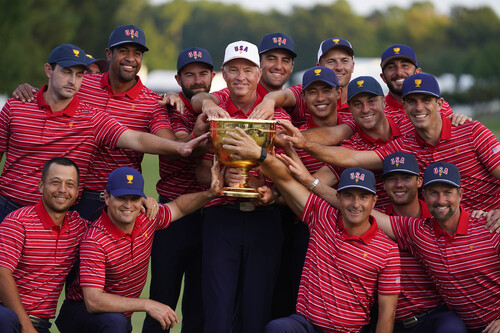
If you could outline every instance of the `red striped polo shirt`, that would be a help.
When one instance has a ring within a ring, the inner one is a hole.
[[[233,103],[231,99],[228,99],[218,105],[227,111],[233,119],[247,119],[247,115]],[[222,197],[217,197],[208,203],[205,207],[227,204],[233,204],[240,201],[249,201],[246,199],[242,199],[233,197],[229,197],[221,196]],[[290,120],[290,116],[281,108],[275,108],[274,119],[285,119]],[[258,94],[257,95],[257,100],[252,109],[256,107],[262,100],[263,96]],[[205,154],[204,158],[212,161],[213,157],[213,153]],[[268,180],[267,184],[269,185],[272,183]],[[248,114],[252,113],[250,111]]]
[[[139,77],[137,77],[137,83],[128,91],[121,93],[114,93],[109,83],[109,73],[103,74],[85,75],[78,95],[83,100],[99,110],[105,111],[121,124],[133,130],[144,132],[155,133],[161,129],[170,129],[165,107],[159,105],[160,96],[143,85]],[[105,189],[108,175],[113,170],[119,167],[127,166],[132,167],[140,171],[143,154],[129,149],[112,149],[100,146],[96,153],[93,161],[89,168],[89,174],[83,187],[89,190],[100,191]]]
[[[464,189],[461,205],[468,211],[479,209],[488,211],[499,207],[500,201],[500,182],[491,173],[500,163],[500,144],[492,133],[483,125],[477,121],[467,122],[460,126],[452,126],[450,119],[442,117],[443,125],[441,136],[437,144],[433,146],[425,142],[417,135],[416,131],[392,141],[386,145],[374,150],[382,161],[389,154],[396,152],[405,152],[414,154],[418,161],[422,175],[427,165],[439,161],[443,161],[455,164],[461,175],[461,184]]]
[[[391,225],[400,247],[408,249],[421,261],[428,271],[447,305],[457,313],[465,323],[469,329],[478,329],[483,328],[493,321],[500,318],[500,234],[490,232],[485,226],[485,218],[476,219],[470,218],[467,212],[461,207],[461,213],[456,233],[450,236],[440,228],[434,218],[424,219],[418,219],[406,217],[391,217]]]
[[[380,139],[375,139],[364,133],[357,123],[356,126],[356,131],[349,139],[345,140],[341,143],[341,146],[354,150],[360,151],[361,150],[373,150],[377,148],[385,146],[389,142],[401,136],[401,133],[397,124],[390,117],[386,117],[389,123],[391,132],[391,136],[387,142]],[[390,201],[384,189],[384,187],[381,170],[375,170],[374,174],[376,178],[376,192],[378,197],[375,208],[383,208],[390,203]],[[332,169],[336,167],[331,167]]]
[[[435,308],[443,303],[443,299],[438,293],[434,284],[422,265],[409,251],[400,249],[401,275],[401,293],[398,298],[395,321],[401,321]],[[419,200],[421,211],[419,218],[429,218],[431,215],[424,200]],[[398,216],[394,211],[391,203],[385,209],[386,214],[392,216]]]
[[[389,92],[385,97],[386,103],[384,111],[385,111],[386,115],[394,119],[401,119],[397,122],[402,134],[407,134],[413,131],[414,127],[406,114],[402,104],[397,101]],[[453,112],[450,106],[447,101],[444,101],[441,109],[440,113],[446,117],[452,116]]]
[[[159,211],[154,220],[150,220],[142,213],[137,217],[131,234],[126,234],[114,225],[104,209],[100,218],[93,222],[84,235],[80,247],[80,270],[75,280],[68,289],[67,298],[78,301],[83,300],[83,293],[81,287],[90,287],[102,289],[104,292],[125,297],[135,298],[139,297],[146,282],[151,249],[155,231],[161,229],[165,229],[171,223],[171,211],[166,205],[159,205]],[[130,317],[133,312],[125,312],[126,316]]]
[[[400,293],[400,270],[399,253],[397,245],[384,234],[377,226],[376,220],[370,216],[371,228],[361,236],[349,236],[343,227],[340,212],[312,193],[308,199],[302,215],[301,220],[308,224],[310,231],[309,243],[302,274],[297,303],[297,313],[304,315],[310,322],[325,332],[357,332],[365,325],[369,323],[370,310],[378,294],[391,295]]]
[[[8,268],[11,272],[16,283],[23,306],[28,314],[44,318],[55,318],[57,303],[66,277],[76,260],[80,241],[84,233],[88,222],[80,217],[76,211],[68,211],[60,228],[55,224],[40,200],[36,205],[24,207],[9,214],[0,225],[0,266]]]
[[[9,99],[0,112],[0,151],[7,153],[5,164],[0,179],[0,194],[23,205],[35,205],[41,196],[38,187],[44,163],[52,158],[62,156],[70,158],[80,167],[80,185],[86,180],[88,167],[98,146],[104,146],[114,149],[119,137],[127,128],[105,113],[99,111],[84,103],[76,95],[64,110],[53,113],[50,107],[43,99],[43,93],[48,86],[43,86],[35,96],[34,101],[28,103],[24,103],[14,98]]]
[[[200,185],[196,176],[196,170],[199,163],[200,157],[193,157],[189,156],[174,160],[169,160],[163,156],[159,156],[159,167],[160,179],[157,183],[156,187],[158,194],[168,199],[173,200],[183,194],[203,191],[204,188]],[[172,128],[175,133],[180,132],[192,133],[198,115],[193,112],[190,103],[181,92],[179,95],[185,104],[185,112],[181,114],[175,110],[169,108],[169,117]]]

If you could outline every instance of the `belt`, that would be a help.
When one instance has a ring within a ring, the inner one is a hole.
[[[226,204],[221,207],[247,212],[249,212],[257,210],[273,210],[275,209],[275,205],[261,206],[257,206],[250,202],[246,201],[242,201],[234,204]]]
[[[411,328],[422,322],[425,317],[430,314],[436,311],[440,310],[444,310],[447,308],[444,306],[439,306],[435,308],[434,308],[422,313],[406,319],[396,322],[395,321],[394,327],[405,328]]]
[[[44,328],[49,329],[52,325],[49,320],[48,318],[42,318],[31,315],[29,315],[29,318],[32,324],[35,328]]]
[[[97,191],[83,190],[82,193],[82,198],[89,200],[99,201],[101,202],[105,202],[104,195],[104,191]]]

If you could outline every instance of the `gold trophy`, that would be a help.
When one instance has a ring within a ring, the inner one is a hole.
[[[237,186],[233,187],[225,187],[221,190],[220,195],[225,196],[247,198],[257,198],[261,196],[256,189],[252,188],[247,185],[248,175],[248,171],[260,164],[255,160],[247,160],[235,159],[233,156],[234,152],[229,151],[223,148],[223,138],[228,136],[227,132],[234,132],[236,127],[240,128],[248,135],[261,147],[269,151],[273,147],[276,130],[277,121],[273,120],[244,119],[210,118],[210,130],[213,147],[219,161],[229,167],[239,168],[244,176],[244,180]]]

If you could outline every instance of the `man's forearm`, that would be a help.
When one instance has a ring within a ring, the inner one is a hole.
[[[10,270],[4,267],[0,267],[0,299],[4,306],[14,311],[18,317],[21,327],[27,327],[32,325],[27,313],[26,312],[21,300],[17,286]]]

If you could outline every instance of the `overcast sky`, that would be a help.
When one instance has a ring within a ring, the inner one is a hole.
[[[309,7],[319,3],[324,4],[332,3],[337,0],[209,0],[209,1],[238,4],[245,8],[258,11],[267,11],[274,8],[284,12],[289,12],[293,6],[305,7]],[[355,12],[362,15],[368,14],[377,9],[382,10],[392,5],[396,5],[407,9],[415,0],[348,0]],[[439,12],[448,14],[451,7],[455,5],[459,5],[471,8],[482,6],[488,6],[494,9],[496,13],[500,16],[500,0],[431,0],[434,4]],[[164,3],[169,0],[149,0],[153,3]]]

